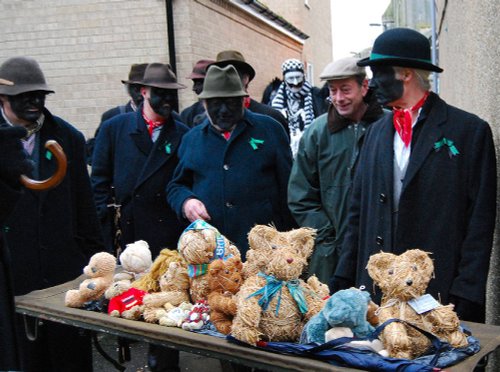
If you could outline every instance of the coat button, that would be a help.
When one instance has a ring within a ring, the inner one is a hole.
[[[233,206],[234,205],[230,202],[226,202],[226,204],[225,204],[227,208],[232,208]]]
[[[228,164],[224,164],[223,167],[223,169],[227,171],[228,169],[229,171],[229,167],[230,168]]]
[[[380,246],[383,246],[384,240],[381,236],[377,236],[375,240],[376,240],[376,244]]]
[[[380,203],[385,203],[387,201],[387,197],[386,194],[382,193],[379,195],[379,199]]]

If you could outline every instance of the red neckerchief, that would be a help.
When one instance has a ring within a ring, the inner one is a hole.
[[[243,103],[245,108],[247,108],[248,109],[250,105],[251,101],[251,100],[250,96],[246,96],[248,97],[244,97]]]
[[[148,118],[145,113],[143,108],[142,113],[142,115],[147,125],[148,130],[150,137],[152,137],[153,131],[156,128],[160,127],[164,124],[166,120],[164,119],[160,121],[153,121],[153,120]]]
[[[230,139],[231,133],[230,131],[223,131],[222,134],[225,139],[228,140]]]
[[[411,142],[412,136],[412,113],[420,109],[429,95],[429,92],[426,92],[422,98],[412,107],[408,109],[399,109],[393,108],[393,124],[395,129],[404,143],[407,148]]]

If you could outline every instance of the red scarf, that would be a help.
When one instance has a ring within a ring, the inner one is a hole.
[[[426,92],[422,98],[412,107],[408,109],[399,109],[393,108],[393,124],[395,129],[404,143],[407,148],[411,142],[412,136],[412,124],[413,120],[412,117],[412,113],[418,110],[422,107],[426,100],[430,92]]]
[[[165,123],[165,119],[164,119],[160,121],[153,121],[153,120],[148,118],[145,113],[143,109],[142,111],[142,115],[147,125],[148,131],[151,138],[152,138],[153,130],[156,128],[160,127]]]
[[[243,101],[244,107],[248,109],[250,105],[251,101],[251,100],[250,96],[246,96],[248,97],[244,97]]]

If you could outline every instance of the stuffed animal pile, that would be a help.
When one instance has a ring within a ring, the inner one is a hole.
[[[298,229],[287,232],[279,232],[273,227],[258,225],[249,232],[250,255],[247,255],[248,265],[259,268],[259,273],[250,276],[246,279],[237,295],[237,314],[233,321],[231,334],[238,340],[254,345],[261,340],[298,342],[303,326],[309,319],[320,311],[324,303],[322,298],[328,295],[328,287],[320,282],[314,277],[309,279],[307,283],[299,278],[307,265],[307,260],[310,256],[314,247],[315,230],[307,228]],[[261,260],[262,255],[258,253],[259,249],[266,252],[266,263]],[[253,258],[260,262],[252,262]]]
[[[459,328],[459,320],[451,305],[444,306],[424,295],[434,270],[433,263],[426,252],[413,248],[398,256],[390,253],[379,253],[370,257],[367,267],[370,276],[383,293],[382,301],[378,313],[380,324],[391,318],[401,319],[415,325],[419,328],[430,332],[449,343],[454,347],[462,347],[467,345],[466,335]],[[413,359],[423,354],[430,345],[430,341],[422,333],[403,323],[395,322],[386,326],[381,335],[384,345],[391,357]],[[421,301],[425,299],[428,305],[420,313],[415,310],[426,304]]]

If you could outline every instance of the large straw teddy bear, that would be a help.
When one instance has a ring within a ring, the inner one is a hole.
[[[237,314],[233,321],[231,334],[238,340],[254,345],[260,340],[273,341],[298,341],[304,324],[313,316],[320,311],[324,303],[322,298],[328,295],[328,287],[318,281],[316,277],[311,277],[306,283],[299,278],[306,266],[314,246],[315,230],[307,228],[298,229],[287,232],[279,232],[273,227],[257,225],[248,233],[250,250],[263,250],[270,252],[267,256],[267,264],[261,268],[261,272],[246,279],[237,295]],[[250,255],[257,258],[260,255]]]
[[[207,272],[208,266],[211,260],[233,256],[241,259],[239,250],[233,245],[214,227],[202,220],[196,220],[187,227],[179,239],[178,244],[178,250],[181,256],[188,263],[188,272],[190,279],[190,295],[193,302],[199,301],[207,298],[209,291]]]
[[[111,254],[104,252],[100,252],[93,255],[90,259],[88,265],[83,268],[83,273],[89,277],[82,282],[77,289],[67,290],[65,297],[65,305],[69,307],[80,308],[87,302],[99,299],[110,285],[113,281],[113,277],[116,265],[116,258]]]
[[[415,305],[412,300],[419,299],[425,292],[434,270],[433,263],[426,252],[416,249],[411,249],[400,255],[382,252],[371,256],[367,265],[368,272],[375,284],[382,290],[383,298],[378,312],[379,322],[382,323],[389,319],[396,318],[404,320],[422,329],[432,333],[455,347],[462,347],[467,345],[466,335],[459,328],[459,320],[451,305],[444,306],[433,299],[434,304],[430,310],[418,314],[414,307],[419,309],[422,300],[427,298],[431,295],[421,298]],[[421,333],[410,326],[399,322],[395,322],[386,326],[380,335],[390,357],[413,359],[423,354],[430,345],[429,339]]]

